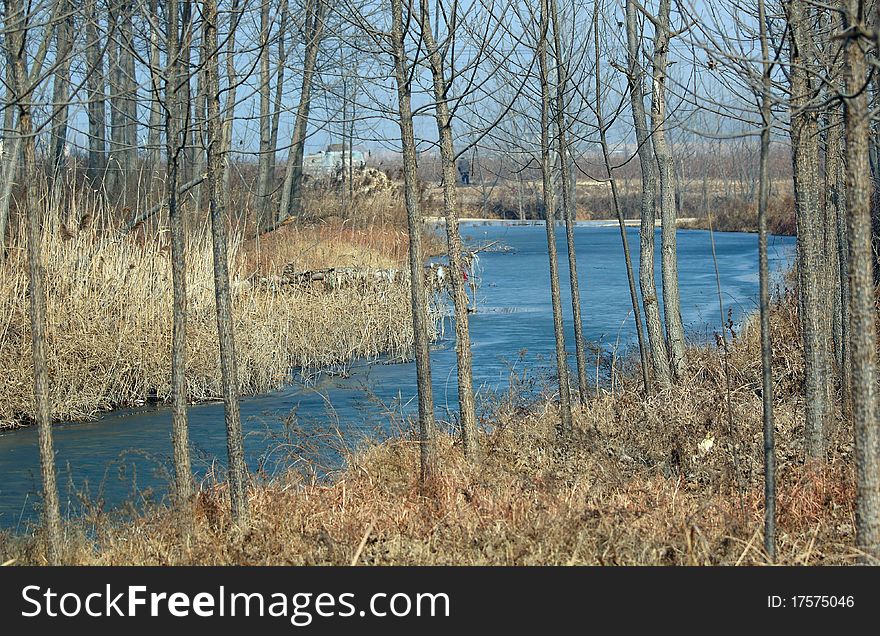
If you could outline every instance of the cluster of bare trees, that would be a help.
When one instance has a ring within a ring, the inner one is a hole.
[[[305,145],[312,136],[338,124],[350,157],[358,126],[364,139],[393,143],[401,158],[408,231],[422,479],[438,471],[432,449],[435,424],[424,285],[419,164],[426,151],[439,159],[455,320],[460,430],[466,457],[480,461],[456,177],[458,160],[480,148],[498,155],[516,177],[521,201],[526,175],[540,174],[538,197],[546,224],[559,396],[559,437],[566,439],[574,427],[573,384],[580,402],[588,400],[584,307],[580,296],[575,228],[578,178],[607,182],[621,233],[645,396],[686,382],[686,346],[678,279],[676,231],[682,175],[675,135],[693,134],[754,144],[757,150],[762,386],[766,459],[767,553],[774,555],[774,442],[772,357],[767,242],[771,147],[790,141],[798,235],[798,301],[804,353],[805,457],[822,464],[837,394],[855,429],[859,548],[880,556],[880,480],[877,436],[875,295],[880,148],[872,117],[880,98],[876,68],[880,17],[864,0],[760,0],[754,8],[724,2],[712,7],[686,0],[597,0],[589,6],[569,0],[479,0],[466,4],[451,0],[202,0],[45,0],[32,3],[4,0],[2,17],[3,151],[0,157],[0,246],[7,246],[14,196],[28,239],[35,389],[51,555],[59,559],[61,534],[50,429],[41,233],[47,231],[39,203],[38,173],[53,179],[85,157],[83,176],[112,205],[134,209],[126,228],[162,211],[170,228],[174,299],[172,356],[173,430],[177,501],[185,530],[194,490],[187,432],[185,359],[186,339],[185,212],[211,218],[218,330],[228,442],[229,490],[233,518],[241,527],[248,522],[247,477],[238,404],[226,234],[230,218],[231,174],[249,154],[256,162],[256,225],[266,231],[302,213]],[[638,165],[641,179],[638,273],[633,262],[619,194],[619,173],[629,165]],[[557,224],[564,224],[571,297],[576,383],[571,380],[557,245]],[[592,151],[602,158],[602,174],[589,174],[577,158]],[[660,220],[660,288],[655,279],[655,227]],[[707,117],[726,123],[712,130],[698,124]],[[320,118],[314,117],[317,94],[324,98]],[[158,200],[140,197],[140,191],[159,192]]]
[[[869,162],[878,138],[872,132],[870,105],[880,97],[871,66],[876,61],[878,33],[877,8],[859,0],[819,3],[808,0],[786,0],[770,5],[763,0],[749,13],[740,7],[698,8],[693,5],[681,9],[683,18],[690,23],[687,42],[708,59],[707,68],[716,71],[717,79],[747,99],[742,102],[693,95],[693,102],[738,121],[744,135],[756,135],[759,140],[759,189],[758,206],[761,334],[766,487],[765,548],[772,557],[775,553],[775,474],[772,357],[769,285],[767,267],[767,210],[771,183],[768,170],[771,138],[785,132],[790,140],[797,235],[797,297],[804,356],[804,452],[808,467],[820,469],[828,453],[828,441],[837,403],[853,423],[856,453],[856,526],[858,547],[873,558],[880,554],[878,511],[880,496],[876,407],[876,253],[872,251],[872,217],[876,219],[877,167]]]

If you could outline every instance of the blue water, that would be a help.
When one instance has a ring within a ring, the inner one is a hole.
[[[334,449],[343,444],[354,444],[365,437],[386,435],[416,406],[414,364],[355,363],[346,375],[324,376],[313,382],[296,382],[278,391],[241,400],[247,461],[251,469],[264,475],[291,464],[316,465],[324,471],[340,466],[340,456]],[[462,232],[470,244],[497,241],[513,249],[507,253],[482,252],[479,259],[478,311],[471,316],[474,382],[480,399],[508,388],[512,371],[538,376],[551,369],[555,357],[545,228],[541,226],[463,225]],[[53,428],[60,488],[66,515],[79,515],[86,505],[112,509],[123,503],[159,499],[165,495],[171,467],[170,412],[163,406],[112,412],[95,421],[57,425]],[[618,226],[584,223],[575,230],[585,336],[591,342],[623,352],[635,342],[630,299]],[[691,340],[703,340],[722,328],[708,231],[679,231],[678,252],[683,319]],[[0,527],[23,529],[39,513],[39,461],[35,428],[0,433]],[[730,308],[736,321],[757,308],[757,235],[719,232],[715,238],[725,309]],[[214,470],[221,476],[226,452],[222,403],[210,403],[190,407],[189,418],[194,467],[202,478]],[[454,330],[447,322],[445,335],[432,352],[433,388],[438,417],[450,421],[456,409]],[[568,349],[573,352],[573,334],[564,229],[557,231]],[[778,275],[791,260],[794,238],[770,237],[770,268]],[[636,272],[638,267],[638,228],[627,229]],[[661,281],[658,248],[657,283]]]

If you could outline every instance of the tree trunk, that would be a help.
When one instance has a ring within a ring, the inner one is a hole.
[[[107,171],[105,181],[107,194],[113,203],[117,203],[123,188],[126,156],[124,149],[126,109],[124,105],[123,76],[121,61],[122,42],[120,32],[120,6],[112,2],[108,8],[108,27],[107,45],[108,67],[107,71],[110,96],[110,140]]]
[[[554,37],[553,47],[556,60],[556,74],[557,84],[555,92],[556,111],[555,118],[557,137],[557,150],[559,157],[563,212],[565,223],[573,316],[578,382],[580,403],[587,403],[589,389],[587,378],[586,345],[584,338],[574,230],[575,212],[575,192],[573,187],[567,131],[565,100],[565,94],[567,90],[567,69],[562,59],[564,53],[561,45],[560,24],[556,0],[550,0],[549,7]]]
[[[18,139],[17,130],[14,129],[15,123],[14,90],[13,86],[14,80],[14,57],[10,47],[10,40],[8,35],[4,35],[3,41],[2,54],[5,65],[4,77],[5,83],[5,101],[3,105],[3,123],[2,138],[5,144],[8,144],[11,140]],[[7,15],[4,24],[4,32],[9,28],[11,21]],[[6,151],[10,147],[6,146]]]
[[[193,7],[192,2],[184,1],[181,6],[181,21],[180,44],[178,54],[182,68],[181,84],[179,86],[180,111],[179,115],[182,146],[180,151],[181,161],[178,167],[180,178],[185,184],[193,179],[193,146],[190,139],[193,129],[191,80],[193,75],[191,63],[194,31],[192,11]]]
[[[775,427],[773,407],[773,384],[769,278],[767,214],[770,188],[769,166],[770,141],[772,121],[772,91],[771,62],[767,37],[764,0],[758,0],[759,21],[762,61],[762,92],[760,98],[761,127],[760,143],[758,220],[759,240],[759,309],[761,341],[762,387],[762,409],[765,477],[764,482],[765,507],[764,514],[764,548],[772,562],[776,557],[776,476]]]
[[[158,0],[150,0],[150,11],[154,21],[150,21],[149,40],[149,69],[151,94],[149,122],[148,127],[147,156],[146,162],[147,172],[152,175],[161,160],[161,133],[162,111],[160,44],[160,31],[158,21]]]
[[[827,278],[827,294],[832,300],[831,306],[832,314],[831,318],[834,360],[841,397],[843,412],[849,413],[851,402],[849,393],[851,364],[849,353],[849,297],[848,264],[848,243],[846,233],[845,172],[844,163],[845,149],[844,145],[845,127],[842,104],[833,103],[828,107],[827,130],[825,156],[825,262],[831,265]],[[842,16],[836,11],[830,11],[831,35],[842,31]],[[829,44],[832,48],[830,55],[833,60],[842,60],[843,56],[839,41],[830,40]],[[834,74],[842,91],[844,92],[841,63],[836,63]],[[833,93],[828,97],[835,98]]]
[[[12,196],[12,190],[21,154],[21,138],[17,130],[14,130],[16,105],[14,71],[15,55],[13,51],[14,36],[10,35],[14,22],[10,13],[11,5],[7,5],[7,13],[4,28],[7,32],[4,36],[3,56],[6,63],[5,79],[7,100],[4,106],[3,150],[0,154],[0,260],[5,256],[6,242],[5,242]]]
[[[278,135],[284,86],[286,62],[287,55],[285,45],[285,39],[287,34],[288,6],[288,0],[281,0],[281,15],[279,27],[277,76],[276,82],[269,148],[269,177],[273,192],[272,197],[266,201],[266,207],[262,215],[265,220],[269,218],[268,212],[274,199],[276,158],[278,143]]]
[[[677,232],[674,161],[666,139],[666,78],[670,37],[670,12],[671,0],[660,0],[655,32],[653,58],[651,117],[653,132],[652,141],[658,169],[660,194],[659,205],[661,213],[661,254],[664,316],[671,369],[675,380],[681,380],[685,362],[685,343],[682,319],[678,276],[676,236]]]
[[[815,111],[809,109],[811,98],[815,94],[808,75],[811,9],[805,0],[790,0],[789,5],[789,20],[791,36],[791,131],[795,198],[797,213],[798,280],[800,317],[804,349],[805,377],[805,445],[808,459],[821,460],[824,456],[824,440],[830,394],[827,373],[827,340],[829,336],[824,329],[822,287],[822,219],[819,208],[819,178],[818,117]]]
[[[518,171],[517,174],[518,196],[517,202],[518,208],[518,220],[521,222],[525,221],[525,217],[523,183],[523,179],[521,171]]]
[[[841,329],[840,340],[840,379],[842,402],[842,408],[845,414],[850,414],[852,404],[851,383],[852,364],[851,353],[852,335],[850,331],[851,320],[850,313],[851,292],[848,274],[849,268],[849,242],[847,226],[847,207],[845,162],[839,161],[839,168],[838,185],[833,193],[838,199],[837,208],[838,212],[836,222],[839,277],[840,287],[834,301],[839,304]],[[846,149],[842,148],[840,152],[844,153]]]
[[[405,50],[402,0],[391,0],[392,21],[391,42],[395,69],[399,122],[404,168],[404,184],[409,240],[409,256],[414,347],[418,393],[420,460],[420,478],[423,485],[436,470],[433,435],[435,429],[425,288],[423,268],[422,237],[423,224],[418,194],[417,160],[411,101],[410,69]]]
[[[2,139],[3,147],[0,153],[0,261],[5,255],[5,240],[10,208],[12,189],[16,169],[19,163],[21,139],[14,127],[16,126],[15,117],[14,60],[8,29],[13,25],[7,9],[7,14],[4,23],[4,30],[8,32],[4,35],[2,53],[3,58],[6,63],[4,77],[6,84],[6,100],[3,106],[3,131]]]
[[[240,21],[242,8],[240,0],[233,0],[229,16],[229,30],[226,41],[226,55],[225,64],[227,89],[225,103],[223,107],[221,136],[222,142],[222,152],[225,158],[222,164],[223,191],[227,193],[231,191],[231,174],[229,158],[232,147],[232,131],[234,120],[234,112],[237,99],[237,87],[239,82],[235,65],[236,30]],[[219,50],[215,53],[219,56]]]
[[[633,0],[626,1],[627,56],[628,66],[627,77],[631,107],[641,170],[642,191],[640,205],[640,251],[639,278],[654,376],[661,388],[669,388],[671,384],[671,374],[659,308],[654,271],[655,233],[655,197],[656,187],[651,142],[648,130],[644,104],[643,73],[640,62],[642,35],[639,28],[637,10]]]
[[[22,209],[26,211],[30,309],[34,397],[34,412],[38,433],[45,524],[47,533],[48,562],[54,566],[62,561],[62,532],[51,424],[51,411],[49,377],[47,355],[47,324],[46,273],[41,254],[43,238],[39,185],[37,181],[35,144],[31,108],[31,90],[41,74],[43,58],[35,59],[29,75],[27,64],[27,27],[23,3],[7,2],[7,16],[15,16],[14,27],[8,29],[6,36],[11,39],[10,46],[14,54],[13,64],[14,96],[18,111],[18,135],[21,140],[25,185]],[[46,29],[45,38],[51,39],[54,14]]]
[[[560,397],[560,420],[557,429],[560,438],[566,438],[572,432],[572,416],[569,377],[561,301],[555,231],[556,222],[554,209],[555,205],[551,180],[550,141],[549,137],[550,91],[547,52],[547,42],[550,25],[548,0],[541,0],[540,13],[539,38],[537,52],[539,67],[541,91],[541,165],[543,189],[543,201],[545,209],[545,224],[547,235],[556,355]]]
[[[192,176],[205,174],[207,163],[206,121],[207,117],[207,89],[205,77],[205,67],[213,61],[206,59],[199,59],[199,70],[196,77],[195,96],[195,101],[193,105],[192,122],[192,133],[190,145],[190,154],[193,163]],[[200,183],[194,190],[195,208],[196,213],[199,217],[204,207],[204,196],[205,188]],[[201,55],[204,56],[204,46],[203,44]]]
[[[56,28],[56,64],[54,74],[53,91],[52,150],[52,171],[54,179],[66,162],[66,148],[68,124],[71,58],[73,43],[73,4],[65,0],[63,4],[66,15]]]
[[[207,132],[208,176],[207,181],[212,231],[215,293],[228,454],[228,478],[233,523],[240,527],[246,526],[249,515],[247,493],[247,469],[244,457],[242,430],[239,405],[237,368],[232,315],[232,303],[228,267],[228,249],[226,231],[226,204],[223,185],[222,127],[220,115],[220,101],[217,18],[217,0],[206,0],[204,4],[203,25],[203,49],[205,94],[207,98]]]
[[[4,151],[4,160],[0,165],[2,172],[2,182],[0,182],[0,260],[5,256],[6,243],[5,239],[7,232],[10,206],[12,197],[12,189],[21,153],[21,137],[16,133],[9,146]]]
[[[133,20],[134,4],[132,0],[128,0],[122,4],[122,16],[120,28],[121,43],[120,58],[122,77],[121,85],[124,92],[123,106],[124,110],[124,150],[126,173],[126,186],[128,175],[136,169],[138,157],[138,143],[137,80],[135,66],[135,50]]]
[[[824,188],[823,215],[822,258],[826,266],[823,278],[823,295],[830,300],[829,309],[826,313],[829,322],[833,356],[829,356],[829,377],[842,377],[843,371],[842,367],[843,357],[841,297],[841,271],[838,261],[839,254],[837,226],[841,200],[840,196],[842,167],[843,118],[840,104],[833,103],[826,107],[824,118],[824,165],[823,184]],[[840,31],[840,17],[835,11],[823,25],[830,35]],[[825,42],[827,55],[836,60],[840,58],[837,43],[829,40]],[[827,99],[833,101],[837,91],[830,87],[825,93]],[[840,68],[836,65],[832,67],[834,76],[838,76]]]
[[[126,193],[128,177],[135,166],[137,158],[137,135],[136,82],[134,65],[133,42],[132,7],[131,2],[125,1],[117,5],[111,5],[108,16],[109,26],[109,37],[108,54],[111,98],[111,139],[107,189],[111,200],[116,201]]]
[[[639,350],[644,393],[649,396],[651,389],[651,385],[649,365],[649,355],[644,338],[642,322],[634,271],[632,263],[624,216],[620,203],[617,185],[609,152],[607,137],[607,130],[602,107],[603,98],[601,84],[601,65],[599,35],[599,2],[594,4],[593,18],[595,57],[596,64],[595,69],[595,109],[601,149],[604,163],[610,185],[614,210],[618,220],[625,260],[626,270]]]
[[[839,254],[837,243],[837,218],[840,213],[840,179],[842,164],[841,146],[843,129],[839,109],[835,107],[830,107],[824,119],[826,130],[824,142],[824,166],[823,185],[824,189],[823,222],[823,260],[828,266],[824,280],[824,292],[832,302],[832,310],[830,315],[835,367],[839,370],[842,363],[841,332],[841,314],[839,304],[839,297],[835,298],[835,294],[840,290],[840,269],[837,261]]]
[[[311,99],[312,82],[323,32],[325,15],[327,6],[325,0],[310,0],[307,4],[306,47],[300,101],[296,115],[294,129],[292,135],[287,166],[278,215],[275,220],[277,224],[287,218],[301,214],[302,206],[303,159]]]
[[[259,154],[258,161],[257,194],[259,212],[257,222],[257,227],[263,227],[266,221],[265,214],[268,210],[268,205],[271,194],[270,175],[271,158],[269,153],[275,150],[270,148],[272,128],[271,80],[269,47],[271,26],[270,13],[270,4],[268,0],[263,0],[260,10],[260,34],[259,71],[260,75],[259,96],[260,111],[259,120]],[[283,62],[279,61],[279,66],[283,66]]]
[[[352,93],[349,104],[349,116],[350,120],[348,128],[348,146],[349,150],[348,157],[348,174],[347,178],[348,184],[348,200],[350,205],[354,197],[354,176],[353,147],[357,118],[356,108],[357,104],[357,79],[355,76],[352,88]],[[455,187],[455,182],[453,179],[453,187]]]
[[[431,30],[428,0],[420,0],[421,12],[421,30],[427,49],[432,75],[436,117],[442,166],[444,205],[449,265],[455,316],[458,396],[462,442],[465,456],[474,462],[479,456],[480,450],[475,411],[472,374],[472,358],[468,319],[468,301],[465,285],[465,268],[462,255],[462,243],[459,229],[458,208],[456,185],[456,163],[449,105],[446,100],[449,87],[446,80],[441,54]]]
[[[867,95],[864,88],[868,75],[865,52],[872,44],[858,35],[866,32],[862,3],[857,0],[847,0],[843,23],[848,36],[845,42],[845,75],[847,96],[844,101],[846,122],[846,144],[847,212],[849,243],[850,322],[852,370],[852,414],[854,431],[856,475],[856,545],[870,559],[880,559],[880,441],[878,434],[876,398],[876,316],[871,227],[871,188],[868,149],[870,125]]]
[[[175,495],[183,529],[187,531],[191,523],[191,507],[194,491],[188,437],[186,375],[185,367],[186,357],[187,298],[185,249],[186,241],[183,216],[178,200],[179,164],[185,143],[185,132],[181,123],[184,117],[180,86],[187,79],[179,53],[180,39],[179,35],[180,19],[177,0],[169,0],[166,7],[167,17],[167,61],[165,93],[166,105],[165,123],[168,170],[167,183],[168,209],[171,238],[171,253],[173,296],[173,324],[171,366],[172,420],[172,437],[175,471]]]
[[[106,149],[106,110],[105,79],[103,53],[103,45],[97,25],[98,16],[96,0],[87,0],[85,5],[86,17],[85,31],[86,35],[86,52],[88,105],[87,109],[89,129],[88,177],[93,184],[104,178],[107,164]]]

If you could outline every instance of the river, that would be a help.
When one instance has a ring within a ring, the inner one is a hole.
[[[415,372],[413,363],[354,362],[347,373],[294,382],[279,391],[241,399],[247,461],[251,469],[265,475],[292,463],[316,464],[322,472],[340,466],[339,443],[354,444],[365,437],[388,435],[390,422],[415,411]],[[463,236],[470,245],[497,241],[511,249],[504,252],[490,251],[479,253],[477,311],[471,318],[474,382],[480,401],[508,388],[512,370],[535,378],[552,372],[554,342],[545,229],[543,225],[515,226],[469,223],[462,225]],[[162,405],[110,412],[94,421],[59,424],[54,427],[59,483],[65,515],[76,516],[88,505],[111,509],[127,501],[136,504],[165,497],[171,467],[170,411]],[[619,230],[615,224],[583,222],[575,230],[585,338],[610,350],[632,348],[635,336]],[[35,427],[0,433],[0,527],[23,530],[39,513],[39,460]],[[690,230],[678,232],[678,256],[683,318],[690,340],[705,340],[721,327],[709,232]],[[757,234],[715,233],[715,244],[725,306],[736,321],[757,308]],[[226,452],[222,403],[193,405],[188,412],[194,467],[202,479],[214,468],[221,474]],[[448,420],[456,408],[454,328],[447,323],[444,337],[432,350],[433,387],[438,418]],[[574,349],[564,229],[557,229],[568,350]],[[794,238],[773,236],[769,240],[770,267],[777,278],[793,259]],[[638,228],[627,229],[634,265],[638,269]],[[657,283],[661,282],[659,256],[660,235],[657,230]]]

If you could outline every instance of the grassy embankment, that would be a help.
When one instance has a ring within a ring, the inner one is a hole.
[[[120,239],[116,223],[103,216],[93,197],[71,198],[66,205],[46,206],[46,228],[43,251],[48,278],[48,349],[53,417],[58,420],[86,419],[103,410],[169,399],[172,304],[169,235],[162,222],[154,222]],[[407,355],[412,340],[408,284],[399,281],[336,289],[271,284],[289,264],[295,271],[333,267],[398,268],[409,244],[399,224],[379,220],[355,229],[338,219],[303,227],[287,226],[254,241],[240,229],[232,231],[229,256],[234,294],[234,316],[240,390],[244,395],[268,391],[288,381],[292,368],[314,370],[360,358]],[[0,429],[28,424],[33,412],[29,306],[25,243],[20,231],[14,238],[6,260],[0,259]],[[193,217],[190,221],[187,250],[188,290],[188,341],[187,374],[189,397],[194,401],[219,398],[221,393],[213,283],[210,229]]]
[[[758,232],[758,226],[757,206],[754,201],[749,203],[732,205],[732,204],[719,205],[712,213],[711,224],[714,231],[739,232]],[[767,226],[769,234],[795,236],[797,231],[795,214],[794,201],[791,195],[770,198],[767,216]],[[710,218],[704,214],[679,223],[679,227],[683,229],[709,229]]]
[[[718,231],[745,232],[757,232],[756,194],[746,195],[728,187],[720,180],[712,180],[703,191],[703,184],[698,181],[682,185],[679,192],[679,228],[684,229],[709,229],[707,208],[711,211],[713,228]],[[498,181],[497,183],[477,184],[459,187],[459,199],[463,208],[462,217],[493,219],[516,219],[519,213],[520,193],[516,183]],[[580,180],[578,184],[576,207],[578,220],[615,220],[614,206],[608,183]],[[796,230],[790,180],[776,180],[768,212],[768,227],[771,234],[794,235]],[[634,180],[619,182],[619,202],[625,218],[629,221],[638,221],[641,196],[640,183]],[[539,198],[540,183],[523,182],[523,214],[528,219],[542,219],[543,211]],[[422,195],[434,215],[441,215],[442,192],[438,186],[428,186]]]
[[[67,529],[69,561],[88,564],[766,564],[761,545],[763,487],[758,327],[752,323],[734,337],[729,354],[731,417],[727,417],[727,396],[723,353],[714,346],[690,348],[686,381],[676,388],[643,400],[634,373],[622,371],[612,391],[601,391],[576,413],[573,441],[562,448],[555,439],[556,411],[548,398],[525,404],[516,387],[500,399],[483,425],[484,461],[475,469],[466,464],[452,436],[439,436],[440,469],[426,497],[417,487],[418,452],[412,432],[351,452],[346,467],[329,483],[316,483],[293,471],[251,489],[253,521],[245,534],[231,528],[225,489],[221,483],[199,493],[194,536],[183,544],[170,511],[160,507],[120,521],[99,515]],[[851,430],[840,418],[828,432],[829,449],[827,469],[807,472],[803,465],[802,361],[793,298],[778,305],[773,315],[774,360],[779,471],[779,562],[786,564],[842,564],[855,562]],[[45,559],[40,537],[0,541],[0,562],[39,563]]]

